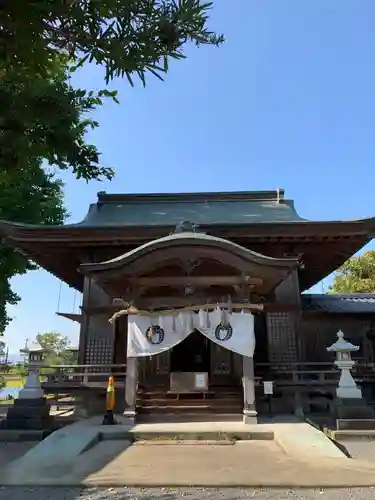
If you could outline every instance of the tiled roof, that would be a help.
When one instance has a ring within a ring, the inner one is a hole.
[[[124,226],[174,226],[183,221],[189,221],[198,225],[271,223],[278,222],[300,222],[305,220],[297,214],[292,200],[285,200],[278,190],[266,192],[208,193],[165,194],[135,195],[115,195],[99,194],[98,203],[90,205],[89,211],[83,221],[78,224],[83,227]]]
[[[304,310],[311,311],[323,312],[341,314],[375,314],[375,294],[369,293],[359,294],[302,294],[302,307]]]

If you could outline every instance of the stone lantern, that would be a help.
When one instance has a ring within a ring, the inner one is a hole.
[[[362,397],[361,389],[356,384],[351,374],[351,370],[355,364],[355,362],[351,357],[351,353],[359,350],[359,346],[354,345],[344,339],[344,333],[340,330],[337,334],[338,340],[328,348],[327,351],[336,353],[336,359],[334,363],[341,372],[339,383],[336,392],[337,398],[350,399],[361,399]]]
[[[24,386],[19,393],[19,399],[39,399],[44,397],[44,393],[41,386],[40,379],[40,366],[42,365],[45,351],[39,343],[33,342],[30,347],[26,344],[24,348],[20,350],[21,353],[27,355],[28,361],[27,367],[29,367]]]
[[[32,432],[33,438],[37,440],[46,436],[53,428],[53,419],[49,413],[50,409],[41,386],[40,379],[40,368],[44,359],[45,350],[38,343],[34,342],[30,346],[26,345],[20,352],[28,356],[28,372],[24,386],[19,393],[19,397],[14,400],[14,404],[8,408],[6,419],[0,421],[0,428]]]

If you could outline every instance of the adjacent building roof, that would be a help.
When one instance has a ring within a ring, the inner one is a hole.
[[[301,298],[303,310],[338,314],[375,314],[375,294],[370,293],[364,294],[359,293],[357,294],[348,294],[344,295],[340,294],[302,294]]]

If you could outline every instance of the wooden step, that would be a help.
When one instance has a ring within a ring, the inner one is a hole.
[[[143,389],[139,390],[137,396],[137,412],[142,418],[158,419],[161,421],[182,421],[229,420],[233,419],[238,420],[242,420],[243,404],[243,393],[241,388],[233,387],[222,387],[220,388],[215,388],[204,395],[200,393],[175,394],[169,393],[167,388]]]
[[[139,422],[147,423],[168,422],[200,422],[225,421],[242,422],[243,418],[242,412],[240,413],[230,413],[232,414],[224,413],[225,414],[202,412],[185,412],[183,413],[155,413],[157,414],[140,413],[138,417]]]
[[[244,399],[237,397],[233,397],[229,398],[179,398],[162,398],[164,397],[149,398],[137,397],[137,401],[141,403],[148,403],[152,402],[156,404],[161,403],[167,402],[172,405],[175,404],[179,404],[195,402],[204,404],[208,403],[212,404],[221,403],[225,401],[227,403],[233,403],[242,402]]]
[[[146,402],[137,403],[137,407],[140,408],[151,410],[151,409],[161,411],[184,411],[190,408],[193,408],[200,411],[202,410],[217,411],[238,410],[239,408],[242,412],[243,407],[243,403],[241,401],[231,402],[226,402],[224,401],[213,404],[207,401],[191,401],[187,402],[177,401],[170,404],[172,402],[166,401],[156,403],[151,401]]]
[[[173,402],[165,401],[157,401],[159,402],[151,401],[142,401],[137,403],[137,407],[142,407],[179,408],[193,407],[202,408],[213,408],[211,409],[234,407],[243,407],[243,403],[240,401],[224,401],[213,403],[205,401],[191,401],[187,402],[177,401]]]
[[[242,398],[242,393],[235,392],[221,393],[213,393],[199,394],[189,393],[183,394],[185,393],[176,394],[168,393],[160,391],[156,392],[143,392],[139,391],[138,396],[145,399],[149,398],[153,398],[186,399],[196,398],[205,399],[213,399],[232,398],[237,397]]]
[[[220,402],[216,402],[215,404],[205,401],[193,401],[187,402],[177,401],[173,402],[165,401],[157,401],[159,402],[151,401],[146,402],[142,401],[141,402],[137,402],[137,406],[143,407],[147,406],[160,407],[168,407],[172,408],[185,407],[189,407],[193,406],[198,407],[208,407],[212,408],[229,407],[242,407],[243,403],[240,401],[232,401],[228,402],[224,401]]]
[[[137,413],[142,414],[189,414],[193,413],[198,414],[242,414],[242,407],[235,408],[235,407],[222,408],[216,409],[200,407],[184,407],[180,408],[170,407],[141,407],[137,409]]]

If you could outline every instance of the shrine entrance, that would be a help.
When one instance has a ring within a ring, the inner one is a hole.
[[[82,270],[85,275],[95,279],[107,295],[123,302],[125,314],[133,307],[144,317],[150,316],[150,322],[139,331],[145,332],[150,325],[158,326],[159,343],[163,342],[167,322],[163,328],[163,318],[194,311],[214,310],[218,307],[237,315],[243,309],[250,311],[263,311],[273,302],[272,294],[275,289],[298,265],[298,259],[277,259],[258,254],[229,240],[198,232],[190,225],[188,230],[176,227],[176,233],[148,242],[118,257],[101,263],[83,265]],[[176,419],[179,414],[181,418],[221,419],[236,418],[256,419],[254,387],[254,369],[252,357],[238,354],[236,349],[230,349],[206,337],[198,331],[194,331],[178,344],[151,355],[127,358],[126,391],[126,414],[130,416],[155,417]],[[213,326],[210,321],[210,327],[224,326],[220,321]],[[251,334],[250,330],[244,331],[243,335]],[[194,323],[194,328],[200,328]]]
[[[198,331],[194,330],[186,339],[172,348],[170,358],[170,368],[171,372],[210,372],[210,344],[208,339]]]

